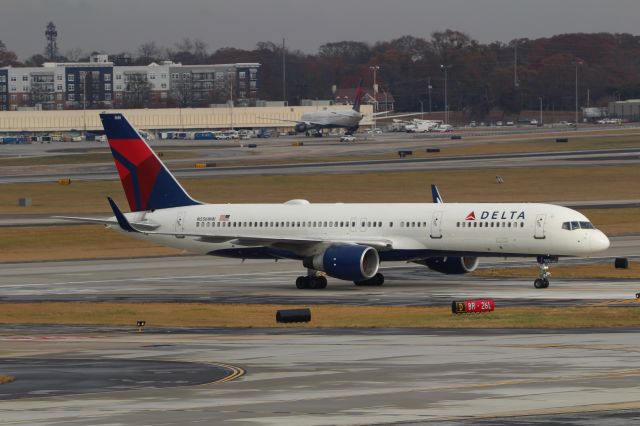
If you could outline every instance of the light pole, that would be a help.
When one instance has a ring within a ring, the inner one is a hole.
[[[543,122],[542,119],[542,101],[543,99],[540,95],[539,100],[540,111],[539,120],[539,125],[541,126]]]
[[[578,66],[582,64],[582,62],[580,61],[575,61],[575,128],[577,131],[578,125]]]
[[[374,102],[374,106],[373,125],[374,130],[376,127],[376,117],[375,113],[377,112],[377,88],[376,77],[376,73],[380,68],[379,66],[375,65],[376,66],[372,66],[368,67],[373,71],[373,82]]]
[[[423,100],[419,100],[419,102],[421,106],[421,119],[424,120],[424,113],[423,102],[424,102]]]
[[[441,68],[444,72],[445,78],[445,112],[444,116],[445,124],[448,124],[448,92],[447,94],[448,87],[447,89],[448,81],[448,70],[453,66],[451,65],[447,65],[441,64]]]
[[[432,113],[432,103],[431,92],[432,90],[431,79],[429,76],[428,81],[428,87],[427,85],[428,90],[429,108],[429,113]]]

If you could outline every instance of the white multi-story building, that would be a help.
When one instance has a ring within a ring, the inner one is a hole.
[[[204,107],[211,104],[230,101],[243,106],[254,105],[258,97],[258,75],[259,63],[245,63],[202,65],[185,65],[168,61],[141,66],[117,66],[105,55],[94,55],[88,63],[46,63],[41,67],[10,67],[0,68],[0,110],[17,110],[24,107],[32,107],[40,109],[127,108],[156,107]]]

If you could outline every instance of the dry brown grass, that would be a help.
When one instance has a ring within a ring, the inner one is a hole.
[[[600,263],[594,264],[568,265],[552,265],[550,270],[553,278],[577,278],[581,279],[585,278],[602,279],[640,279],[640,263],[631,261],[629,263],[629,269],[615,269],[613,262],[605,264]],[[477,276],[516,277],[533,277],[537,275],[538,271],[538,267],[517,267],[489,268],[482,268],[473,272],[472,275]]]
[[[39,303],[0,303],[0,324],[76,324],[118,326],[130,326],[135,329],[136,320],[146,320],[147,328],[154,327],[270,327],[315,328],[377,328],[400,327],[425,328],[572,328],[605,327],[609,328],[637,326],[640,319],[640,309],[625,309],[605,306],[549,307],[503,307],[498,304],[494,313],[467,315],[452,315],[449,306],[437,307],[344,306],[326,305],[310,306],[313,320],[307,324],[280,325],[275,322],[275,314],[278,309],[286,309],[291,307],[274,305],[250,305],[183,303],[129,303],[51,302]]]
[[[0,167],[13,166],[35,166],[58,165],[69,165],[82,164],[84,165],[93,163],[102,164],[113,164],[113,157],[110,151],[106,150],[91,150],[87,153],[71,154],[48,155],[25,157],[0,158]],[[161,150],[163,160],[169,160],[191,158],[198,155],[196,152],[165,150]]]
[[[7,375],[4,375],[0,374],[0,384],[4,384],[13,382],[14,380],[15,382],[15,377]]]
[[[156,245],[134,239],[99,225],[70,226],[0,228],[0,262],[17,262],[49,260],[144,257],[182,254],[184,251]]]
[[[213,203],[280,202],[295,198],[305,198],[313,202],[430,202],[429,183],[437,183],[447,202],[500,202],[519,201],[542,202],[553,200],[589,200],[638,198],[639,193],[631,191],[634,182],[640,182],[640,169],[635,165],[624,166],[571,167],[553,168],[538,167],[472,170],[446,170],[405,172],[279,176],[224,177],[181,180],[182,184],[196,199]],[[0,213],[66,213],[109,212],[106,196],[112,196],[122,207],[127,204],[119,181],[85,181],[63,186],[54,183],[32,183],[4,185],[0,194]],[[22,197],[31,197],[34,206],[27,208],[17,206],[17,200]],[[495,183],[495,175],[502,175],[505,183],[500,185]]]

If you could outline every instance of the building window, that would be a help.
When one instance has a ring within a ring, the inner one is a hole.
[[[16,102],[17,100],[17,95],[13,94],[11,96],[11,100],[12,102]]]
[[[16,76],[11,76],[10,79],[13,83],[14,82],[16,81]]]
[[[162,73],[160,76],[161,79],[167,79],[167,75],[166,73]]]
[[[149,79],[154,80],[156,77],[155,73],[151,72],[150,74],[149,72]]]
[[[69,74],[67,77],[67,78],[69,82],[73,82],[75,78],[74,74]]]
[[[121,91],[122,90],[122,86],[120,85],[116,85],[116,89],[117,91]]]
[[[69,93],[67,97],[68,100],[70,101],[74,101],[75,99],[75,94],[73,93]]]
[[[58,81],[62,81],[63,79],[63,75],[61,74],[57,74],[56,78],[57,78]]]
[[[246,77],[246,72],[242,71],[241,71],[238,73],[239,79],[245,79]]]
[[[111,93],[105,93],[104,96],[104,100],[107,101],[111,101]]]
[[[16,92],[14,91],[18,91],[17,90],[16,86],[11,86],[11,91]]]
[[[107,91],[111,91],[112,89],[112,88],[111,84],[107,83],[104,86],[104,90]]]
[[[167,84],[165,83],[161,83],[161,87],[162,89],[166,89],[167,88]]]
[[[68,91],[74,91],[75,89],[75,84],[68,84],[67,92]]]
[[[122,79],[122,75],[120,74],[116,74],[115,76],[116,80],[120,80]]]
[[[1,76],[0,74],[0,82],[5,83],[6,81],[6,76]]]
[[[183,73],[183,79],[187,80],[188,79],[190,78],[190,74],[188,73]]]
[[[105,74],[104,75],[104,81],[106,82],[110,82],[111,80],[111,74],[107,73]]]
[[[56,96],[56,97],[58,101],[62,101],[63,99],[63,95],[62,93],[58,93]]]
[[[29,76],[27,75],[23,75],[22,78],[23,81],[27,81],[29,80]]]

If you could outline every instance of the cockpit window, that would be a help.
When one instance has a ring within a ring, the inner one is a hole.
[[[579,221],[573,221],[569,222],[564,222],[562,225],[562,229],[568,230],[585,229],[595,229],[595,228],[591,222]]]

